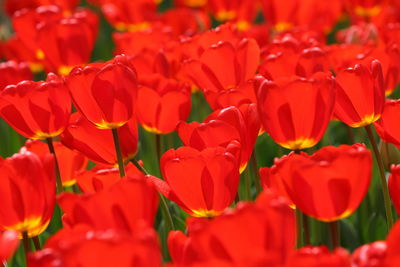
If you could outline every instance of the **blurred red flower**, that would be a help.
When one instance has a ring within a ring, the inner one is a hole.
[[[5,121],[19,133],[27,138],[38,139],[44,139],[54,137],[60,135],[64,130],[68,123],[71,110],[71,101],[66,87],[64,83],[60,78],[53,74],[49,74],[46,81],[41,81],[37,82],[31,81],[23,81],[15,85],[8,85],[0,94],[0,114]]]
[[[2,174],[2,179],[0,179],[0,202],[2,203],[0,217],[0,230],[12,230],[18,232],[21,238],[24,232],[30,237],[38,236],[47,228],[54,210],[56,192],[54,172],[54,163],[53,158],[49,153],[43,162],[37,155],[23,148],[20,153],[14,154],[11,158],[1,159],[0,164],[0,171]]]

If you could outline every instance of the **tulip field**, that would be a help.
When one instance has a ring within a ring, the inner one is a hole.
[[[0,2],[0,267],[356,267],[400,267],[400,258],[400,122],[400,0],[59,0],[5,0]]]

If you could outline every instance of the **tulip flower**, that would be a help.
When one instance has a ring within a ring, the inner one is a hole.
[[[79,0],[6,0],[5,5],[7,13],[11,16],[12,15],[17,11],[23,9],[30,9],[35,8],[41,6],[52,5],[56,5],[66,12],[68,12],[74,9],[75,9],[78,4]]]
[[[299,6],[300,2],[297,0],[292,0],[283,2],[278,0],[262,0],[261,2],[263,10],[263,13],[266,19],[274,28],[278,32],[286,31],[292,28],[297,22],[296,14],[296,10]]]
[[[379,120],[374,123],[375,127],[380,138],[386,142],[391,143],[395,145],[400,149],[400,128],[397,122],[398,112],[400,112],[400,100],[387,100],[384,106],[383,112]]]
[[[119,54],[136,55],[143,52],[146,50],[154,51],[158,51],[162,49],[165,45],[171,41],[173,36],[171,32],[164,29],[155,28],[144,31],[140,31],[119,33],[113,33],[113,40],[116,46],[115,50],[115,54]]]
[[[190,88],[188,84],[175,81],[171,79],[167,79],[157,75],[151,81],[143,82],[138,91],[137,106],[137,118],[139,122],[147,131],[159,134],[166,134],[174,131],[179,121],[185,121],[189,115],[191,106],[191,98]]]
[[[54,163],[49,153],[44,162],[35,154],[23,148],[20,153],[14,154],[12,157],[0,160],[0,171],[2,174],[2,179],[0,179],[0,202],[2,203],[0,217],[0,231],[7,230],[12,230],[18,232],[21,238],[24,233],[29,237],[34,237],[42,233],[47,227],[52,216],[55,202],[55,190]]]
[[[101,191],[109,188],[119,181],[120,178],[118,173],[118,169],[112,168],[114,169],[97,168],[97,166],[92,169],[82,172],[76,177],[77,183],[79,187],[83,193],[93,193]],[[142,177],[142,172],[135,167],[132,163],[126,164],[126,170],[127,176],[132,177]]]
[[[399,194],[400,186],[400,165],[392,165],[391,168],[391,175],[389,176],[388,185],[390,196],[396,210],[399,215],[400,213],[400,198]]]
[[[14,254],[18,247],[19,243],[18,233],[14,231],[3,231],[5,232],[0,232],[0,263],[2,263],[8,260]]]
[[[138,224],[144,223],[151,227],[153,226],[158,206],[158,195],[152,183],[143,176],[129,177],[121,179],[108,188],[98,192],[80,195],[69,193],[65,193],[58,198],[58,202],[61,208],[64,212],[63,221],[66,226],[70,228],[79,225],[86,225],[91,228],[98,230],[117,229],[130,233],[134,233]]]
[[[76,150],[95,162],[115,166],[118,162],[113,143],[113,137],[110,131],[105,131],[97,128],[84,117],[77,113],[76,113],[71,116],[70,123],[61,136],[61,142],[70,149]],[[137,152],[138,138],[137,124],[135,119],[132,119],[123,126],[117,129],[120,140],[122,155],[125,162],[129,161]]]
[[[226,209],[233,201],[237,193],[239,181],[239,173],[238,164],[234,156],[230,153],[233,149],[237,150],[236,144],[232,143],[229,148],[218,147],[208,148],[200,151],[190,147],[182,147],[176,150],[172,149],[166,152],[162,157],[160,163],[164,181],[155,177],[151,178],[160,192],[165,196],[175,202],[185,211],[191,215],[197,217],[213,217],[218,215]]]
[[[214,46],[221,42],[227,42],[231,44],[235,47],[241,46],[242,40],[238,35],[236,27],[230,23],[226,23],[208,31],[189,39],[183,40],[180,42],[183,58],[188,59],[192,59],[199,60],[205,52]],[[208,61],[211,63],[213,61]]]
[[[319,150],[314,154],[310,156],[304,153],[298,154],[293,153],[278,160],[275,166],[271,168],[270,182],[274,191],[280,194],[285,188],[286,192],[281,194],[291,200],[296,207],[306,214],[319,220],[329,222],[338,220],[349,216],[356,210],[368,190],[371,179],[372,159],[371,154],[364,145],[356,144],[352,146],[342,145],[338,147],[328,146]]]
[[[61,8],[57,6],[48,5],[34,9],[24,9],[16,13],[12,20],[16,33],[21,40],[35,55],[37,60],[43,63],[47,71],[57,72],[61,75],[67,75],[72,68],[76,65],[84,64],[88,62],[95,43],[97,33],[98,19],[96,15],[88,10],[82,9],[71,14],[67,17],[65,17]]]
[[[289,257],[285,266],[288,267],[318,267],[322,266],[333,267],[348,267],[352,266],[350,260],[350,255],[345,249],[341,248],[337,248],[333,251],[330,251],[326,246],[314,247],[308,246],[300,249],[295,252]]]
[[[184,7],[175,7],[177,8],[170,9],[162,13],[161,20],[164,26],[170,27],[170,29],[173,33],[175,37],[186,36],[192,36],[197,33],[210,28],[211,24],[211,19],[206,11],[206,10],[188,8]]]
[[[203,91],[210,91],[215,93],[226,90],[239,87],[253,77],[257,69],[259,62],[259,48],[255,40],[251,39],[244,39],[236,46],[229,42],[223,41],[206,49],[199,59],[193,59],[186,62],[183,66],[183,70],[188,78]]]
[[[390,231],[386,239],[386,252],[383,258],[383,264],[380,266],[391,267],[396,267],[398,264],[400,259],[399,250],[400,249],[398,239],[399,241],[400,235],[400,223],[398,222],[397,222]]]
[[[89,62],[91,54],[95,44],[98,20],[96,16],[88,12],[88,16],[92,17],[84,19],[82,15],[78,18],[65,18],[59,21],[45,24],[42,27],[38,26],[37,35],[37,42],[41,50],[46,69],[56,72],[61,75],[67,75],[75,66],[85,64]],[[94,25],[89,24],[94,22]]]
[[[142,31],[151,27],[149,21],[152,20],[156,12],[157,6],[154,0],[141,0],[137,1],[123,0],[110,1],[106,0],[100,0],[101,9],[109,23],[115,27],[119,31],[128,31],[133,32],[138,31]]]
[[[124,55],[120,55],[103,65],[99,64],[92,64],[84,68],[80,67],[74,68],[66,78],[66,82],[73,100],[75,106],[86,118],[100,129],[112,129],[121,127],[129,121],[133,115],[134,104],[137,92],[137,83],[135,70]]]
[[[4,58],[15,61],[20,62],[25,62],[28,64],[29,68],[32,73],[38,73],[44,70],[44,66],[36,56],[34,51],[32,51],[23,44],[19,36],[14,36],[8,40],[2,45],[1,49],[3,53]]]
[[[297,75],[301,77],[308,78],[312,77],[317,72],[326,72],[330,70],[326,58],[326,52],[322,49],[318,47],[314,47],[302,49],[302,44],[293,37],[289,36],[281,40],[275,40],[273,44],[267,46],[266,56],[260,66],[259,72],[264,76],[270,80],[274,80],[281,77]]]
[[[383,262],[386,255],[387,245],[385,241],[375,241],[375,242],[368,244],[363,245],[359,247],[353,252],[351,260],[353,264],[350,266],[357,267],[376,267],[383,266]]]
[[[246,168],[248,160],[250,159],[260,128],[260,124],[255,103],[248,105],[243,105],[240,109],[232,106],[224,109],[215,111],[207,117],[203,123],[194,122],[190,123],[183,122],[178,125],[177,130],[179,136],[184,144],[200,150],[210,147],[223,146],[229,145],[231,141],[235,140],[239,142],[241,146],[239,160],[241,173]]]
[[[368,125],[378,120],[382,114],[385,98],[382,69],[379,61],[369,58],[368,58],[353,67],[338,71],[336,76],[337,92],[336,104],[334,114],[341,121],[352,127],[360,127]]]
[[[29,68],[28,64],[24,63],[18,63],[14,61],[8,61],[6,62],[0,63],[0,74],[1,78],[0,83],[0,91],[1,91],[8,85],[16,84],[24,80],[32,80],[33,76]]]
[[[5,121],[19,133],[27,138],[36,139],[45,139],[57,136],[61,134],[67,125],[69,120],[71,105],[70,97],[64,83],[60,78],[53,74],[49,74],[46,81],[35,82],[33,81],[23,81],[15,85],[8,85],[0,94],[0,114]]]
[[[343,7],[344,3],[340,0],[334,0],[329,2],[329,5],[325,2],[317,0],[301,0],[303,1],[298,1],[299,5],[299,10],[296,11],[297,21],[298,25],[307,27],[313,29],[317,31],[326,33],[331,31],[334,27],[342,15],[343,11]]]
[[[274,164],[271,168],[265,167],[259,169],[260,178],[262,182],[263,188],[270,190],[274,192],[282,197],[284,197],[289,206],[295,208],[295,205],[289,195],[285,186],[284,179],[290,175],[293,168],[296,168],[296,160],[288,160],[288,157],[297,157],[291,154],[279,158],[275,158]]]
[[[155,231],[148,227],[139,229],[134,235],[130,235],[122,231],[115,229],[110,229],[102,231],[97,231],[93,229],[78,228],[74,229],[63,229],[49,239],[45,249],[30,255],[28,259],[28,263],[30,267],[38,267],[60,265],[67,267],[80,266],[90,266],[105,267],[115,265],[122,267],[162,267],[162,262],[161,253]]]
[[[295,242],[295,226],[294,213],[287,205],[283,199],[270,192],[263,192],[258,198],[256,203],[240,203],[235,210],[231,210],[211,220],[202,220],[195,218],[188,219],[188,237],[178,231],[171,231],[168,238],[168,247],[174,263],[176,267],[191,266],[282,266],[293,247]],[[236,229],[240,229],[234,236],[232,232]]]
[[[331,75],[327,73],[315,73],[311,79],[306,79],[295,76],[278,78],[274,81],[270,81],[261,76],[257,76],[255,84],[259,114],[264,128],[274,141],[283,147],[294,150],[308,148],[313,146],[318,143],[323,136],[331,118],[335,102],[335,84]]]
[[[63,186],[66,187],[74,185],[76,183],[76,179],[79,173],[85,170],[88,162],[87,158],[83,155],[75,151],[69,149],[63,145],[59,142],[53,142],[54,147],[56,154],[58,158],[59,165],[62,181]],[[28,140],[24,146],[27,150],[32,152],[36,154],[42,158],[46,156],[48,152],[48,147],[45,143],[38,140]]]
[[[243,1],[233,0],[235,1],[223,0],[209,0],[208,3],[210,10],[214,16],[218,21],[226,22],[227,21],[232,21],[236,22],[238,30],[243,31],[247,31],[250,27],[256,15],[256,11],[257,11],[255,2],[250,0]]]

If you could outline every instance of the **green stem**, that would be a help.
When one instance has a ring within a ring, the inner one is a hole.
[[[26,266],[28,266],[28,253],[31,252],[31,246],[30,241],[28,235],[28,233],[26,232],[22,232],[23,240],[23,244],[25,256],[26,262]]]
[[[297,243],[296,248],[300,248],[303,247],[304,243],[303,228],[303,215],[299,208],[296,208],[296,219],[297,237]]]
[[[246,169],[244,172],[244,181],[245,193],[244,200],[250,200],[251,198],[251,175],[250,170],[248,165]]]
[[[56,153],[54,147],[52,138],[46,138],[46,142],[47,142],[50,153],[53,155],[55,162],[56,181],[57,193],[58,194],[64,191],[63,190],[61,175],[58,161]]]
[[[155,134],[156,153],[157,157],[157,161],[156,165],[158,168],[160,174],[161,174],[160,165],[161,155],[162,151],[160,150],[162,150],[161,145],[161,135],[157,134]]]
[[[310,237],[310,229],[308,217],[307,215],[303,214],[302,218],[303,220],[304,239],[304,243],[305,245],[309,245],[311,244]]]
[[[329,228],[331,236],[332,248],[333,250],[340,246],[340,235],[338,221],[328,222],[329,226]]]
[[[167,233],[172,230],[175,230],[175,226],[170,212],[168,206],[167,202],[165,198],[162,194],[159,193],[161,206],[161,210],[164,217],[165,218],[166,218],[165,222]]]
[[[382,189],[383,193],[384,203],[386,214],[388,228],[388,232],[392,227],[394,222],[393,219],[390,196],[389,195],[388,187],[385,175],[384,165],[377,145],[370,125],[365,126],[365,127],[367,134],[372,146],[379,169],[381,184]]]
[[[344,126],[346,130],[348,138],[350,144],[354,144],[355,142],[355,138],[352,127],[348,126],[349,125],[344,124]]]
[[[35,247],[35,250],[38,251],[42,248],[41,247],[40,241],[38,236],[34,236],[36,237],[32,237],[33,242]]]
[[[114,143],[117,159],[120,176],[121,178],[124,177],[125,177],[125,173],[123,159],[120,144],[118,134],[118,130],[115,128],[113,128],[112,131]]]
[[[168,206],[167,202],[165,198],[162,194],[159,193],[160,199],[161,212],[166,220],[165,225],[166,223],[167,231],[167,232],[170,230],[175,230],[175,226],[170,212]],[[149,172],[142,166],[138,163],[136,159],[132,159],[131,162],[145,175],[149,175]]]
[[[255,183],[257,195],[261,193],[263,191],[259,174],[258,166],[257,161],[256,155],[256,151],[254,150],[252,154],[251,159],[250,159],[253,170]]]

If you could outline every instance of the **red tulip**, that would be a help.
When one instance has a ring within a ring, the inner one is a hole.
[[[203,30],[210,28],[211,20],[208,14],[203,10],[197,10],[189,8],[181,7],[170,9],[162,13],[161,21],[163,22],[163,25],[170,27],[174,34],[174,36],[178,37],[182,35],[187,36],[191,36]]]
[[[63,18],[62,11],[60,8],[54,5],[44,5],[46,6],[41,6],[34,9],[29,9],[25,8],[16,12],[12,18],[12,23],[16,33],[21,42],[30,50],[34,53],[36,60],[40,60],[40,61],[44,59],[44,55],[37,40],[38,36],[38,26],[42,25],[55,23]]]
[[[47,71],[57,72],[65,76],[75,65],[83,64],[88,62],[96,39],[98,22],[97,16],[89,10],[82,9],[75,12],[69,16],[65,17],[62,10],[56,6],[43,6],[32,10],[24,9],[16,13],[12,20],[16,33],[22,41],[35,55],[36,59],[43,63]]]
[[[18,233],[14,231],[3,231],[5,232],[0,232],[0,263],[7,261],[16,251],[18,249],[19,243]]]
[[[54,137],[60,135],[68,124],[70,114],[71,104],[70,97],[63,81],[53,74],[49,74],[46,81],[35,82],[33,81],[24,81],[14,85],[7,86],[0,94],[0,114],[5,121],[19,133],[27,138],[38,139],[42,139]]]
[[[23,44],[18,36],[14,36],[8,40],[4,43],[2,48],[3,50],[4,56],[7,60],[11,60],[19,62],[27,62],[31,72],[36,73],[43,71],[43,65],[40,61],[36,56],[34,51],[32,51]]]
[[[384,256],[383,263],[381,266],[388,267],[397,267],[400,260],[399,248],[400,250],[399,241],[398,243],[400,236],[400,225],[399,221],[395,223],[395,224],[390,231],[386,239],[386,244],[387,246],[386,251],[386,255]]]
[[[318,47],[310,47],[302,48],[303,44],[298,41],[294,37],[289,35],[281,40],[276,40],[265,48],[263,54],[266,54],[260,66],[259,71],[261,74],[270,80],[274,80],[282,77],[295,75],[306,78],[310,78],[317,72],[325,72],[330,71],[326,57],[326,52],[322,49]]]
[[[248,105],[243,105],[240,109],[232,106],[224,109],[215,111],[207,117],[203,123],[194,122],[190,123],[181,122],[178,126],[177,131],[183,143],[188,146],[201,150],[211,147],[221,146],[225,147],[230,144],[231,141],[235,140],[239,142],[241,146],[239,161],[241,173],[246,168],[247,163],[251,156],[260,128],[260,124],[255,104]]]
[[[297,12],[297,21],[298,25],[305,26],[314,30],[327,33],[331,31],[338,21],[343,14],[343,5],[344,5],[342,0],[333,0],[328,3],[324,1],[314,0],[300,0]]]
[[[257,99],[260,118],[267,133],[273,138],[275,142],[284,147],[292,150],[308,148],[314,146],[323,136],[331,118],[335,102],[335,84],[331,75],[327,73],[315,73],[311,79],[306,79],[295,76],[283,78],[279,78],[274,81],[269,81],[259,75],[255,84],[255,89],[257,92]]]
[[[78,225],[86,225],[91,228],[98,230],[117,229],[130,233],[134,233],[139,225],[143,223],[151,227],[153,226],[158,206],[158,195],[153,185],[142,176],[130,177],[121,179],[108,188],[98,192],[85,194],[81,195],[69,193],[65,193],[58,198],[58,202],[64,213],[63,219],[64,225],[71,228]]]
[[[1,75],[0,84],[0,91],[1,91],[8,85],[16,84],[24,80],[32,80],[33,76],[29,68],[28,64],[24,63],[18,63],[14,61],[8,61],[6,62],[0,63],[0,77]]]
[[[109,188],[119,181],[121,178],[119,172],[117,168],[110,169],[106,169],[102,168],[98,169],[96,167],[88,171],[82,172],[78,175],[76,179],[78,185],[82,192],[87,193],[93,193],[101,191]],[[128,163],[125,167],[125,169],[127,176],[132,177],[142,176],[142,172],[135,167],[132,163]]]
[[[238,164],[234,156],[230,153],[228,149],[220,147],[208,148],[200,151],[190,147],[182,147],[176,150],[171,149],[164,154],[161,159],[161,168],[165,181],[154,177],[152,179],[160,192],[170,199],[178,204],[183,210],[196,217],[213,217],[218,215],[232,203],[238,190],[239,176]],[[229,149],[236,149],[232,143]]]
[[[376,129],[379,136],[386,142],[391,143],[395,145],[400,148],[400,128],[397,122],[398,116],[400,109],[400,100],[387,100],[385,104],[383,112],[379,120],[374,123]]]
[[[387,246],[386,241],[377,241],[372,243],[363,245],[364,246],[359,247],[353,252],[352,257],[352,267],[379,267],[383,266],[383,262],[386,254]]]
[[[286,197],[304,213],[319,220],[328,222],[338,220],[346,217],[352,214],[358,207],[368,190],[371,179],[372,158],[370,153],[364,145],[356,144],[352,146],[342,145],[338,147],[328,146],[321,149],[314,154],[310,156],[304,153],[298,154],[292,153],[282,158],[270,169],[269,182],[268,186],[277,193]]]
[[[29,9],[39,7],[39,6],[54,5],[58,6],[66,12],[68,12],[74,9],[78,4],[79,0],[6,0],[5,5],[7,13],[11,16],[12,15],[17,11],[23,9]]]
[[[86,266],[106,267],[110,266],[129,267],[161,267],[162,258],[156,234],[153,229],[146,227],[139,230],[133,235],[127,235],[125,232],[111,229],[104,231],[98,231],[84,228],[68,229],[63,229],[49,239],[45,249],[29,255],[28,263],[30,267],[48,267],[60,265],[65,267]]]
[[[213,267],[222,266],[283,266],[286,258],[289,253],[293,248],[295,240],[295,230],[294,212],[287,205],[284,200],[271,193],[264,192],[260,195],[255,203],[242,203],[234,210],[229,211],[212,220],[206,220],[194,219],[188,221],[188,236],[183,235],[181,232],[170,232],[168,239],[168,246],[175,266],[209,266]],[[236,231],[233,236],[232,231]]]
[[[217,92],[239,87],[253,77],[257,69],[259,62],[259,48],[255,40],[251,39],[244,39],[236,46],[229,42],[221,42],[206,49],[199,60],[190,60],[183,65],[183,70],[188,78],[203,91],[208,91]]]
[[[98,25],[97,17],[94,14],[87,12],[81,14],[75,17],[61,19],[57,22],[47,23],[41,26],[37,26],[37,43],[41,50],[45,64],[47,70],[56,72],[62,75],[67,75],[73,67],[88,63],[96,40],[97,25]],[[85,14],[86,18],[82,14]]]
[[[284,181],[285,177],[288,177],[291,173],[292,169],[296,168],[297,164],[295,160],[289,160],[286,158],[294,156],[290,154],[281,158],[277,158],[274,160],[274,164],[271,168],[265,167],[259,169],[260,178],[262,182],[264,189],[268,189],[274,192],[278,195],[284,197],[286,201],[291,207],[295,208],[295,205],[287,192]]]
[[[249,0],[244,1],[236,0],[231,1],[227,0],[209,0],[208,5],[211,11],[215,18],[219,21],[235,21],[239,30],[244,31],[248,30],[256,15],[256,2]]]
[[[88,162],[87,158],[83,155],[75,151],[69,149],[63,145],[59,142],[53,142],[54,148],[56,153],[62,180],[63,186],[71,186],[76,183],[76,179],[80,172],[85,170]],[[27,150],[32,152],[36,154],[42,158],[46,156],[49,150],[47,145],[43,142],[36,140],[28,140],[24,146]]]
[[[375,58],[381,63],[384,79],[384,83],[385,95],[390,95],[396,88],[400,81],[399,75],[400,71],[400,49],[398,44],[393,44],[395,45],[388,46],[384,48],[379,47],[374,49],[369,53],[366,54],[369,56]]]
[[[382,5],[381,5],[383,1],[377,0],[357,0],[346,3],[350,12],[353,16],[357,16],[359,17],[368,19],[376,16],[380,13],[382,9]]]
[[[124,55],[120,55],[103,65],[97,64],[92,64],[84,68],[78,67],[72,70],[70,74],[66,77],[66,82],[69,89],[75,106],[87,119],[101,129],[108,129],[119,128],[128,122],[132,117],[137,91],[137,83],[135,71],[133,67]]]
[[[389,177],[388,184],[390,196],[394,205],[395,208],[398,214],[400,214],[400,197],[399,193],[400,187],[400,165],[392,165],[391,168],[391,174]]]
[[[172,33],[164,28],[159,28],[155,27],[145,31],[141,31],[118,33],[113,33],[113,40],[116,46],[114,54],[119,54],[136,55],[143,52],[147,50],[154,51],[164,50],[165,45],[171,41],[173,37]]]
[[[142,83],[138,90],[137,107],[137,118],[139,122],[147,131],[159,134],[166,134],[174,131],[179,121],[185,121],[189,115],[191,106],[191,95],[190,88],[188,84],[175,81],[175,80],[163,78],[162,76],[157,75],[150,81]]]
[[[55,183],[53,159],[51,155],[48,155],[43,163],[38,156],[22,148],[21,153],[15,154],[9,158],[0,160],[0,173],[2,173],[2,179],[0,179],[0,202],[2,203],[0,217],[0,231],[5,230],[12,230],[18,232],[21,238],[24,231],[29,237],[33,237],[42,233],[47,227],[50,221],[53,211],[55,202]]]
[[[264,16],[269,23],[273,25],[276,31],[279,32],[291,29],[297,22],[296,12],[300,5],[301,7],[301,2],[297,0],[292,0],[283,2],[279,0],[262,0],[261,2]]]
[[[200,8],[204,7],[207,3],[207,0],[176,0],[174,3],[178,6],[185,6],[193,8]]]
[[[118,31],[142,31],[150,28],[149,20],[152,20],[156,13],[157,6],[155,0],[139,0],[135,1],[125,0],[100,0],[101,9],[109,23],[113,25]]]
[[[345,249],[341,248],[337,248],[333,251],[329,251],[329,250],[326,246],[314,247],[308,246],[300,249],[295,252],[289,257],[285,267],[318,267],[322,266],[331,267],[348,267],[352,266],[350,260],[350,255]]]
[[[111,131],[105,131],[97,128],[84,117],[77,113],[76,113],[71,116],[70,123],[61,136],[61,142],[67,147],[78,151],[93,161],[104,164],[115,166],[117,163],[117,157],[115,152],[113,139]],[[132,119],[118,129],[118,133],[123,157],[125,162],[129,161],[137,152],[138,136],[137,124],[135,119]]]
[[[352,127],[360,127],[368,125],[378,120],[382,114],[385,98],[382,69],[379,61],[371,59],[366,59],[353,67],[338,71],[336,76],[337,88],[337,93],[336,104],[334,113],[337,118]]]
[[[243,46],[242,39],[238,36],[237,29],[231,23],[227,23],[217,27],[209,30],[201,34],[195,36],[191,38],[185,39],[181,41],[181,47],[184,58],[191,59],[200,59],[203,53],[204,53],[212,47],[216,45],[220,42],[227,42],[231,44],[235,47],[239,47],[242,43]],[[260,55],[256,55],[257,57]],[[212,61],[209,62],[212,63]]]

